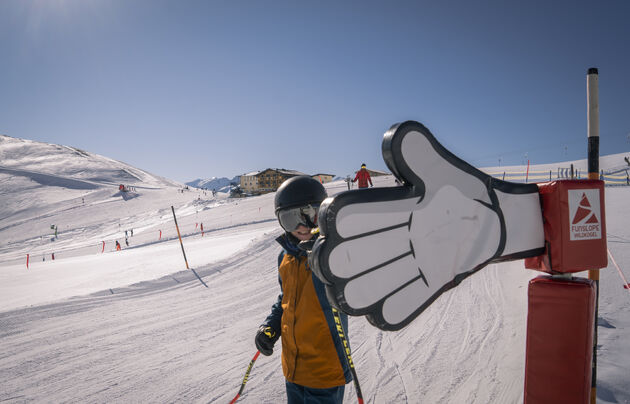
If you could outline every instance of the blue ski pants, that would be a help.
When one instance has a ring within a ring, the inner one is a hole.
[[[287,400],[288,404],[341,404],[343,401],[345,386],[341,386],[325,389],[309,388],[286,381]]]

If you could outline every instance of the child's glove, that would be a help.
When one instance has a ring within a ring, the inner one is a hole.
[[[275,330],[269,326],[261,325],[259,328],[255,338],[255,344],[258,349],[263,355],[270,356],[273,352],[273,346],[280,336]]]

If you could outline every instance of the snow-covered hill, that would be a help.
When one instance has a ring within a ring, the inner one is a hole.
[[[227,402],[236,395],[246,368],[255,351],[253,336],[279,293],[275,261],[280,248],[273,239],[280,233],[273,211],[274,193],[236,200],[198,190],[184,191],[180,185],[129,169],[136,179],[137,197],[124,199],[117,189],[118,177],[111,182],[65,168],[63,158],[47,165],[44,153],[30,158],[26,153],[3,167],[24,175],[1,173],[0,272],[0,402]],[[488,266],[436,300],[420,317],[398,333],[376,330],[362,317],[350,317],[349,335],[355,364],[367,403],[522,403],[527,305],[527,282],[538,273],[525,269],[521,260]],[[614,265],[601,270],[598,355],[598,403],[630,403],[628,388],[630,369],[630,290],[624,288]],[[606,188],[607,225],[609,249],[628,278],[630,274],[630,187]],[[278,348],[271,357],[259,357],[239,402],[277,403],[286,401]],[[175,210],[190,270],[186,268],[170,206]],[[324,185],[331,196],[347,189],[346,182],[336,181]],[[393,176],[374,178],[375,187],[395,186]],[[28,172],[52,177],[58,185],[42,185]],[[355,402],[353,385],[346,387],[345,402]],[[114,240],[121,242],[123,251],[115,251]],[[52,223],[58,226],[58,237],[53,237]],[[16,177],[27,180],[15,189]],[[68,186],[59,186],[61,179],[69,179]],[[69,166],[76,153],[68,151]],[[0,145],[5,151],[6,137]]]
[[[62,179],[69,179],[84,182],[87,189],[92,189],[96,186],[127,184],[135,186],[150,187],[180,186],[181,185],[165,178],[159,177],[125,163],[73,147],[39,142],[0,135],[0,168],[7,170],[12,170],[11,174],[28,177],[42,185],[68,187]]]
[[[0,207],[0,229],[4,228],[3,221],[8,218],[26,220],[48,215],[57,210],[66,208],[79,202],[97,200],[116,195],[120,184],[132,187],[140,193],[146,190],[159,190],[181,188],[181,184],[152,174],[127,164],[76,148],[21,139],[0,135],[0,196],[2,200]],[[127,195],[118,194],[120,198]]]
[[[174,195],[175,199],[191,201],[202,197],[202,191],[184,192],[182,184],[155,175],[122,162],[71,147],[0,136],[0,238],[0,253],[5,253],[4,260],[20,256],[27,252],[36,255],[55,252],[70,252],[104,240],[109,241],[132,225],[123,219],[129,215],[151,216],[160,211],[166,212],[171,205],[164,205],[164,195]],[[118,187],[124,184],[130,192],[121,192]],[[56,228],[58,237],[52,242],[55,230],[50,227]]]

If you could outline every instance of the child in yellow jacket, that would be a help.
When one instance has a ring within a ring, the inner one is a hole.
[[[317,227],[317,212],[320,204],[327,196],[324,187],[317,181],[307,176],[298,176],[285,181],[277,191],[275,199],[275,210],[280,224],[286,232],[276,240],[284,248],[279,257],[279,277],[281,292],[269,315],[259,328],[255,340],[257,348],[265,355],[271,355],[276,341],[282,337],[282,365],[285,378],[288,403],[316,402],[321,403],[342,403],[345,385],[352,380],[343,345],[335,324],[332,308],[326,297],[324,284],[314,275],[308,266],[306,252],[299,247],[300,242],[307,242],[315,236],[310,231]],[[340,314],[342,324],[347,331],[347,315]]]

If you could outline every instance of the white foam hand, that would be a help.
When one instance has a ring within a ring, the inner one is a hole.
[[[324,201],[320,209],[319,220],[321,236],[316,243],[310,256],[311,268],[325,284],[329,301],[350,315],[367,315],[371,323],[382,329],[393,330],[401,328],[411,321],[441,294],[490,262],[540,255],[544,250],[544,237],[537,185],[531,184],[514,184],[494,179],[458,158],[441,146],[427,128],[416,122],[408,121],[392,127],[384,136],[383,154],[388,167],[406,185],[401,187],[365,189],[345,192]]]

